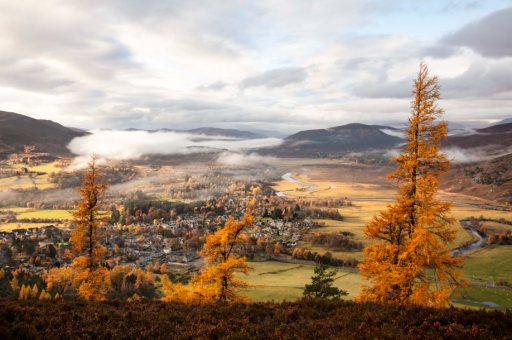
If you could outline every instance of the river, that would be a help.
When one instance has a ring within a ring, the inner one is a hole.
[[[487,236],[482,236],[479,231],[478,231],[472,227],[469,227],[469,222],[467,221],[460,221],[461,225],[468,227],[469,230],[480,239],[476,242],[468,246],[459,248],[453,251],[452,254],[453,256],[458,257],[470,251],[480,248],[487,240]]]

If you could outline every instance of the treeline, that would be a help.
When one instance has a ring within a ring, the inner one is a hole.
[[[503,218],[497,219],[488,219],[481,216],[478,219],[472,216],[468,218],[469,224],[475,229],[484,235],[487,235],[487,244],[490,245],[494,244],[503,245],[512,245],[512,231],[505,231],[501,233],[490,233],[487,228],[483,222],[488,221],[499,223],[501,224],[512,225],[512,221],[508,221]]]
[[[178,202],[161,201],[151,200],[132,200],[130,199],[124,202],[124,210],[129,214],[134,216],[136,211],[140,210],[141,214],[148,214],[151,208],[162,209],[160,210],[167,211],[173,210],[179,215],[185,213],[193,213],[195,208],[201,209],[200,208],[206,205],[206,201],[195,201],[190,203]]]
[[[343,266],[356,268],[359,263],[357,259],[349,257],[350,258],[341,258],[343,259],[333,257],[332,253],[328,252],[322,253],[315,252],[311,252],[307,249],[303,249],[295,248],[291,254],[292,258],[297,259],[301,259],[315,262],[316,263],[342,267]]]
[[[330,250],[351,249],[362,250],[364,247],[362,242],[356,242],[348,238],[349,236],[353,236],[353,234],[349,232],[337,232],[325,233],[320,232],[316,233],[311,233],[303,235],[303,240],[308,243],[312,246],[317,245],[322,245],[326,247]]]
[[[512,332],[512,314],[495,311],[460,309],[456,308],[438,309],[408,305],[357,303],[349,301],[301,300],[297,302],[240,304],[218,304],[198,306],[147,300],[137,303],[110,301],[90,303],[63,300],[23,301],[4,299],[0,301],[0,333],[6,339],[34,339],[38,338],[59,339],[105,338],[114,339],[265,339],[408,339],[507,339]]]
[[[337,209],[329,209],[313,208],[309,208],[309,207],[305,209],[308,216],[313,216],[317,215],[316,217],[321,216],[319,217],[334,219],[332,220],[337,220],[341,221],[343,220],[343,216],[341,215]]]

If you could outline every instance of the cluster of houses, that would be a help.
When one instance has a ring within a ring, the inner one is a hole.
[[[286,238],[290,238],[295,241],[301,240],[301,236],[298,232],[304,228],[314,228],[318,225],[313,221],[309,219],[304,219],[303,221],[291,222],[285,222],[278,220],[268,220],[264,222],[257,222],[255,226],[251,232],[250,231],[251,236],[258,238],[273,238],[276,236],[283,236]]]
[[[161,228],[166,231],[170,231],[182,246],[187,240],[183,235],[196,232],[201,229],[207,234],[213,233],[220,226],[229,220],[230,210],[236,209],[238,216],[243,216],[247,209],[247,199],[236,200],[229,198],[224,215],[204,217],[199,215],[193,216],[186,214],[181,215],[176,221],[165,221],[161,219],[151,224],[142,222],[140,226],[149,231],[139,235],[130,235],[106,237],[100,241],[115,258],[121,257],[121,264],[129,264],[134,267],[144,268],[153,263],[189,263],[197,260],[199,256],[197,251],[188,251],[172,250],[166,237],[167,233],[162,234],[155,232]],[[296,246],[301,237],[300,231],[305,228],[314,228],[318,226],[315,222],[309,219],[292,222],[268,219],[260,222],[256,222],[254,228],[247,233],[256,238],[274,239],[278,238],[283,245],[289,247]],[[44,235],[48,229],[57,229],[52,225],[44,227],[36,228],[17,229],[7,232],[0,232],[0,240],[9,240],[15,237],[27,237]],[[51,240],[40,242],[40,255],[44,256],[48,244],[53,244]],[[59,258],[51,259],[52,263],[58,262],[62,266],[70,266],[72,261],[65,261]],[[117,225],[109,225],[110,229],[117,230]],[[263,201],[257,194],[254,198],[258,201]],[[301,216],[305,215],[305,211],[297,211]],[[114,250],[117,245],[118,251],[115,255]]]
[[[0,241],[10,240],[14,237],[18,238],[19,237],[23,236],[24,237],[39,236],[44,235],[44,233],[48,230],[57,229],[55,226],[51,225],[48,226],[29,228],[14,229],[10,231],[0,231]]]

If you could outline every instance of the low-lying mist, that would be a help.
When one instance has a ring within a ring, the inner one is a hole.
[[[495,150],[495,146],[485,146],[487,147],[475,148],[471,149],[449,148],[443,148],[439,151],[446,153],[448,156],[448,158],[458,163],[469,163],[485,161],[498,157],[506,155],[510,153],[510,150],[504,150],[500,152],[492,152]],[[397,157],[401,151],[397,149],[387,150],[385,157]]]
[[[144,131],[108,131],[96,130],[90,135],[74,138],[68,146],[71,152],[77,156],[68,169],[80,169],[85,167],[93,153],[98,154],[100,164],[105,163],[109,160],[136,160],[145,155],[170,155],[175,154],[180,155],[198,153],[208,153],[222,151],[230,151],[227,153],[223,152],[219,157],[219,162],[229,163],[248,160],[257,161],[255,156],[247,156],[242,153],[248,150],[277,146],[283,141],[276,138],[245,140],[221,136],[211,136],[172,132],[161,132],[151,133]],[[238,156],[232,154],[238,152]]]

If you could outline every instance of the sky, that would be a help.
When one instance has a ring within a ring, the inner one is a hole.
[[[391,0],[261,0],[257,1],[91,0],[26,0],[22,1],[0,0],[0,110],[23,114],[39,119],[49,119],[67,126],[85,129],[156,129],[160,128],[187,129],[207,126],[248,130],[262,129],[291,133],[302,130],[331,127],[356,122],[370,124],[398,124],[405,121],[409,113],[411,86],[422,58],[428,63],[431,74],[439,76],[446,120],[464,123],[468,127],[476,127],[512,116],[512,0],[433,0],[413,1]]]

